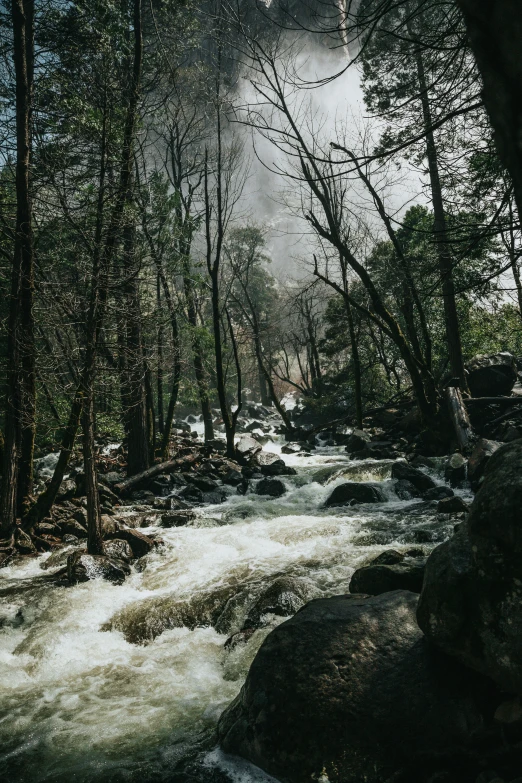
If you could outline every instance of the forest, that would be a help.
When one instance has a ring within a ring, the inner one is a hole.
[[[518,783],[522,778],[522,230],[522,7],[519,0],[62,0],[0,0],[0,777],[9,783],[393,783]]]

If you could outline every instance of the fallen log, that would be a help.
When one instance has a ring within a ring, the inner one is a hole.
[[[475,404],[486,404],[511,405],[515,405],[522,404],[522,396],[514,396],[512,397],[471,397],[466,399],[465,402],[466,405]]]
[[[196,455],[189,455],[183,458],[171,460],[154,465],[141,473],[135,475],[115,485],[113,489],[121,495],[124,495],[143,482],[158,475],[170,473],[180,470],[196,460]]]
[[[453,425],[459,447],[464,452],[468,450],[474,442],[476,437],[469,418],[460,389],[456,387],[448,387],[445,391],[445,396],[449,414]]]

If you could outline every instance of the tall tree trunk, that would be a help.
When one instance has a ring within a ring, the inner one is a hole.
[[[101,515],[96,466],[94,397],[96,373],[96,360],[100,333],[103,322],[108,289],[109,272],[114,256],[132,180],[134,143],[139,95],[143,51],[142,32],[142,0],[134,0],[133,11],[134,43],[134,57],[129,89],[127,109],[124,128],[121,165],[118,187],[102,253],[97,249],[101,246],[97,241],[93,262],[89,308],[87,320],[85,362],[82,382],[84,397],[82,420],[88,527],[88,553],[93,554],[103,554],[103,543],[101,533]],[[103,163],[100,177],[99,200],[103,201],[105,174],[105,167]],[[101,238],[101,226],[98,222],[96,238]],[[104,214],[100,208],[98,214]]]
[[[206,442],[214,439],[214,434],[212,416],[206,373],[204,368],[203,351],[198,332],[199,327],[192,279],[190,277],[190,272],[187,268],[189,262],[187,261],[183,280],[184,284],[187,307],[188,320],[192,331],[193,364],[196,381],[204,425],[204,437]]]
[[[358,342],[353,317],[352,309],[346,297],[344,300],[349,329],[350,341],[354,374],[356,413],[356,421],[359,428],[363,427],[363,410],[362,387],[362,380],[361,365],[358,347]]]
[[[13,532],[20,502],[32,489],[32,458],[34,446],[35,381],[34,332],[32,301],[34,285],[33,267],[32,216],[30,191],[31,105],[33,59],[33,0],[12,0],[12,17],[16,90],[15,108],[16,114],[16,197],[17,205],[8,326],[8,360],[4,460],[0,501],[0,529],[2,537],[10,536]]]
[[[124,255],[123,274],[129,275],[124,291],[125,303],[125,370],[123,380],[125,387],[125,395],[126,407],[123,411],[127,438],[127,472],[129,476],[145,471],[150,464],[149,426],[146,387],[146,370],[143,352],[141,318],[138,283],[135,275],[128,272],[133,269],[134,243],[135,232],[133,226],[126,226],[124,233]],[[128,204],[132,197],[130,182],[126,198]]]
[[[164,369],[163,365],[164,359],[164,330],[161,313],[161,281],[158,273],[157,280],[157,310],[159,322],[157,332],[157,371],[156,375],[157,395],[157,409],[158,431],[162,436],[164,432],[164,411],[163,388],[163,381]]]
[[[495,133],[496,145],[501,159],[512,179],[519,216],[522,216],[522,39],[522,25],[520,21],[520,0],[456,0],[463,12],[470,42],[483,82],[482,97]]]
[[[460,388],[464,391],[468,391],[468,387],[461,344],[460,327],[456,303],[453,275],[453,265],[448,238],[446,217],[439,171],[438,154],[434,134],[432,130],[433,121],[421,47],[415,45],[415,54],[420,92],[420,97],[426,134],[426,146],[434,219],[434,232],[437,244],[438,263],[441,280],[444,307],[445,329],[451,371],[453,376],[458,379]]]

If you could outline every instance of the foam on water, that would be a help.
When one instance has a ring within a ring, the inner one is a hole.
[[[129,642],[121,629],[145,601],[204,604],[217,595],[233,596],[283,574],[308,578],[316,596],[347,592],[353,569],[384,547],[419,543],[415,531],[422,531],[425,542],[434,543],[449,533],[452,525],[442,526],[431,511],[394,499],[392,482],[369,463],[359,465],[360,475],[380,483],[393,502],[354,508],[324,509],[325,498],[346,476],[339,475],[325,485],[313,478],[320,469],[340,470],[343,465],[355,476],[357,470],[340,449],[321,449],[311,457],[284,455],[285,461],[298,469],[297,476],[282,477],[288,492],[280,499],[233,495],[222,506],[206,507],[192,526],[161,530],[164,545],[148,556],[145,570],[133,572],[121,587],[98,580],[68,588],[51,586],[40,566],[48,555],[0,569],[0,778],[13,783],[131,781],[175,781],[175,771],[203,745],[207,749],[196,763],[198,781],[211,780],[216,772],[233,783],[269,783],[272,779],[245,763],[207,750],[221,710],[236,696],[257,650],[271,628],[285,618],[273,618],[267,627],[256,631],[248,642],[229,651],[223,648],[228,633],[219,633],[211,627],[182,627],[170,627],[139,644]],[[281,444],[268,444],[267,450],[279,450]]]

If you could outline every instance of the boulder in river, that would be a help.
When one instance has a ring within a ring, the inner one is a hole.
[[[484,474],[485,469],[490,458],[502,445],[500,442],[482,438],[477,441],[468,462],[468,475],[472,489],[477,490]]]
[[[409,465],[406,461],[396,461],[392,467],[392,478],[408,481],[417,489],[420,494],[436,486],[435,481],[429,476],[422,471]]]
[[[276,454],[268,452],[260,451],[254,457],[252,461],[252,465],[259,468],[260,472],[266,476],[271,476],[292,475],[296,474],[296,470],[294,468],[287,466],[285,462]]]
[[[482,484],[466,521],[459,526],[454,536],[434,550],[427,562],[424,585],[418,609],[418,622],[423,631],[438,647],[464,664],[490,677],[502,688],[522,695],[522,526],[520,521],[522,490],[522,440],[500,447],[489,460]]]
[[[67,559],[67,577],[70,584],[75,584],[88,581],[93,579],[102,578],[115,584],[121,584],[130,572],[129,566],[123,561],[119,559],[117,560],[105,555],[91,555],[78,551],[70,554]]]
[[[440,485],[431,488],[424,492],[422,496],[424,500],[431,501],[439,501],[446,498],[451,498],[455,495],[452,489],[444,485]]]
[[[128,542],[132,550],[134,557],[139,558],[149,553],[155,545],[155,542],[149,537],[136,530],[130,529],[121,529],[107,536],[108,541],[115,538],[124,540]]]
[[[434,773],[462,763],[463,780],[475,780],[465,776],[465,764],[476,770],[476,761],[494,747],[503,748],[499,730],[494,735],[493,711],[501,701],[492,682],[449,659],[426,642],[415,620],[417,596],[409,592],[397,591],[374,597],[342,596],[311,601],[294,616],[273,630],[262,644],[239,695],[222,715],[217,729],[223,751],[241,756],[287,783],[300,783],[320,778],[343,783],[380,783],[389,779],[422,783],[435,779]]]
[[[353,575],[349,587],[350,593],[377,595],[395,590],[406,590],[416,593],[421,593],[426,562],[426,557],[412,558],[402,556],[399,562],[391,563],[373,562],[356,570]]]
[[[437,507],[437,511],[440,513],[447,513],[452,514],[456,513],[469,512],[469,505],[459,496],[456,495],[452,497],[447,497],[440,500]]]
[[[325,505],[329,507],[347,505],[352,505],[358,503],[380,503],[386,500],[384,494],[376,487],[367,483],[357,482],[347,482],[337,486],[327,499]]]
[[[162,515],[161,518],[161,526],[166,528],[183,526],[196,517],[195,512],[190,509],[183,510],[171,511]]]
[[[371,440],[371,436],[367,433],[362,430],[356,429],[348,436],[345,450],[349,453],[354,453],[362,450]]]
[[[245,464],[249,463],[253,456],[262,450],[262,445],[255,439],[249,436],[242,436],[237,443],[235,448],[237,461],[241,464]]]
[[[501,352],[496,354],[476,356],[466,364],[467,378],[469,389],[473,397],[486,397],[509,396],[517,379],[517,368],[515,359],[510,352]]]
[[[315,591],[312,582],[308,579],[290,576],[282,576],[277,579],[264,590],[249,611],[245,620],[242,631],[249,628],[257,629],[263,625],[263,617],[267,615],[290,616],[296,613],[313,595]]]
[[[257,495],[269,495],[276,498],[280,497],[286,493],[286,488],[283,482],[274,478],[265,478],[257,484],[255,491]]]

